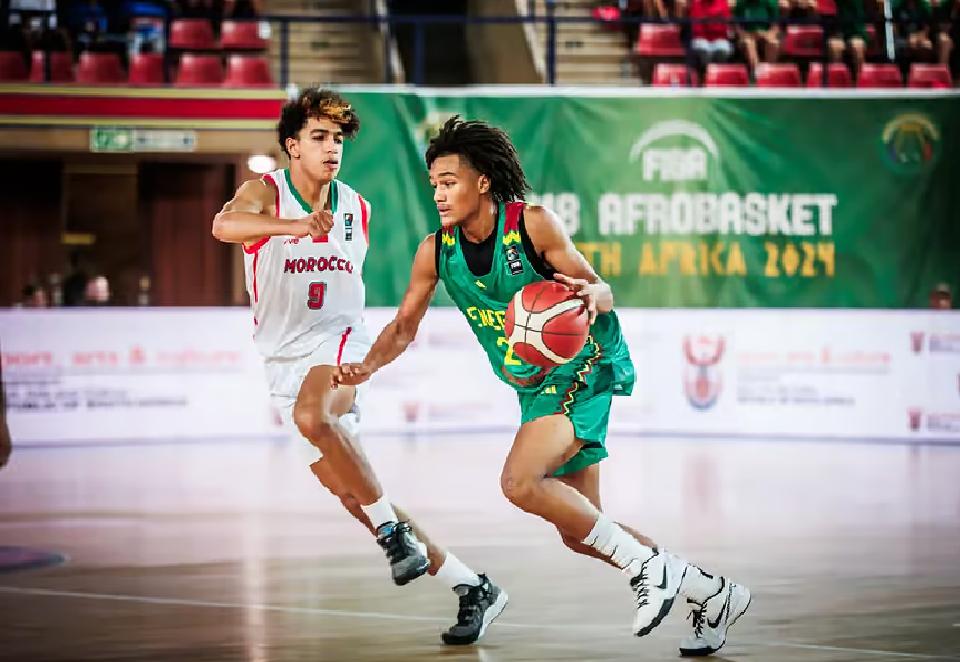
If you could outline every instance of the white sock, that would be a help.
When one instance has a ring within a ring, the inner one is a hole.
[[[679,594],[697,603],[702,604],[708,599],[718,593],[722,585],[721,578],[708,574],[698,567],[692,564],[687,564],[688,566],[679,590]]]
[[[478,575],[471,570],[450,552],[447,552],[445,560],[437,572],[436,578],[452,589],[462,585],[475,586],[480,585],[481,581]]]
[[[601,514],[590,533],[582,542],[589,545],[611,559],[614,563],[626,573],[635,576],[639,574],[641,565],[655,554],[654,550],[643,545],[604,514]]]
[[[387,522],[397,522],[397,516],[390,502],[384,493],[379,500],[372,504],[365,506],[361,504],[361,508],[370,520],[375,530]]]

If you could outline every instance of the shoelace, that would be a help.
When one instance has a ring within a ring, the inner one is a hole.
[[[704,612],[704,606],[696,603],[690,603],[694,605],[688,615],[688,617],[692,622],[695,634],[698,638],[702,636],[703,629],[703,625],[705,621]]]
[[[391,563],[395,562],[401,559],[406,555],[407,549],[405,542],[405,530],[398,525],[388,534],[382,538],[382,545]]]
[[[485,597],[485,592],[482,586],[472,587],[466,594],[459,596],[459,607],[457,617],[458,625],[470,625],[475,618],[479,609],[481,600]]]
[[[644,563],[638,576],[634,578],[634,587],[636,591],[636,599],[638,608],[642,607],[648,604],[649,586],[649,578],[647,572],[647,564]]]

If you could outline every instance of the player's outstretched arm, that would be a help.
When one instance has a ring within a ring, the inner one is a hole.
[[[241,243],[247,246],[253,245],[267,237],[282,235],[301,237],[311,234],[311,223],[314,215],[298,220],[276,219],[276,189],[270,184],[262,180],[248,180],[241,185],[234,196],[213,219],[212,233],[218,240],[228,243]]]
[[[556,279],[571,289],[583,298],[589,310],[592,323],[597,313],[606,313],[612,311],[614,303],[612,292],[608,284],[603,282],[586,259],[576,248],[559,219],[554,212],[539,206],[530,206],[524,213],[525,227],[537,253],[557,272]]]
[[[432,233],[421,242],[415,257],[410,282],[402,300],[395,319],[387,325],[379,335],[362,363],[341,365],[338,372],[333,375],[333,384],[354,385],[364,382],[375,372],[400,356],[414,339],[423,318],[435,293],[439,279],[435,264],[436,238]]]

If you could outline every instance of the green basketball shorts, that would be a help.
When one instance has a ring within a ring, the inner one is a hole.
[[[584,442],[581,450],[558,469],[555,475],[560,475],[573,473],[599,462],[608,456],[605,446],[609,417],[614,391],[614,370],[609,364],[598,361],[594,354],[554,368],[537,391],[518,391],[521,410],[521,425],[542,417],[559,414],[566,415],[573,425],[576,438]]]

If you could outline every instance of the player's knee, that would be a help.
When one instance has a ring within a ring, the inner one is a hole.
[[[579,553],[583,545],[582,541],[557,529],[558,533],[561,537],[563,543],[570,549]]]
[[[530,505],[536,495],[540,481],[531,476],[525,476],[509,471],[505,471],[501,476],[501,489],[503,494],[511,503],[520,508],[523,509]]]
[[[325,457],[321,459],[311,465],[311,470],[325,488],[342,501],[347,497],[352,498],[345,494],[345,490],[342,483],[333,472],[328,462],[325,461]]]
[[[335,435],[335,427],[337,423],[337,419],[325,411],[324,407],[298,406],[293,411],[293,420],[300,433],[307,439],[316,444],[320,441],[330,438]]]

